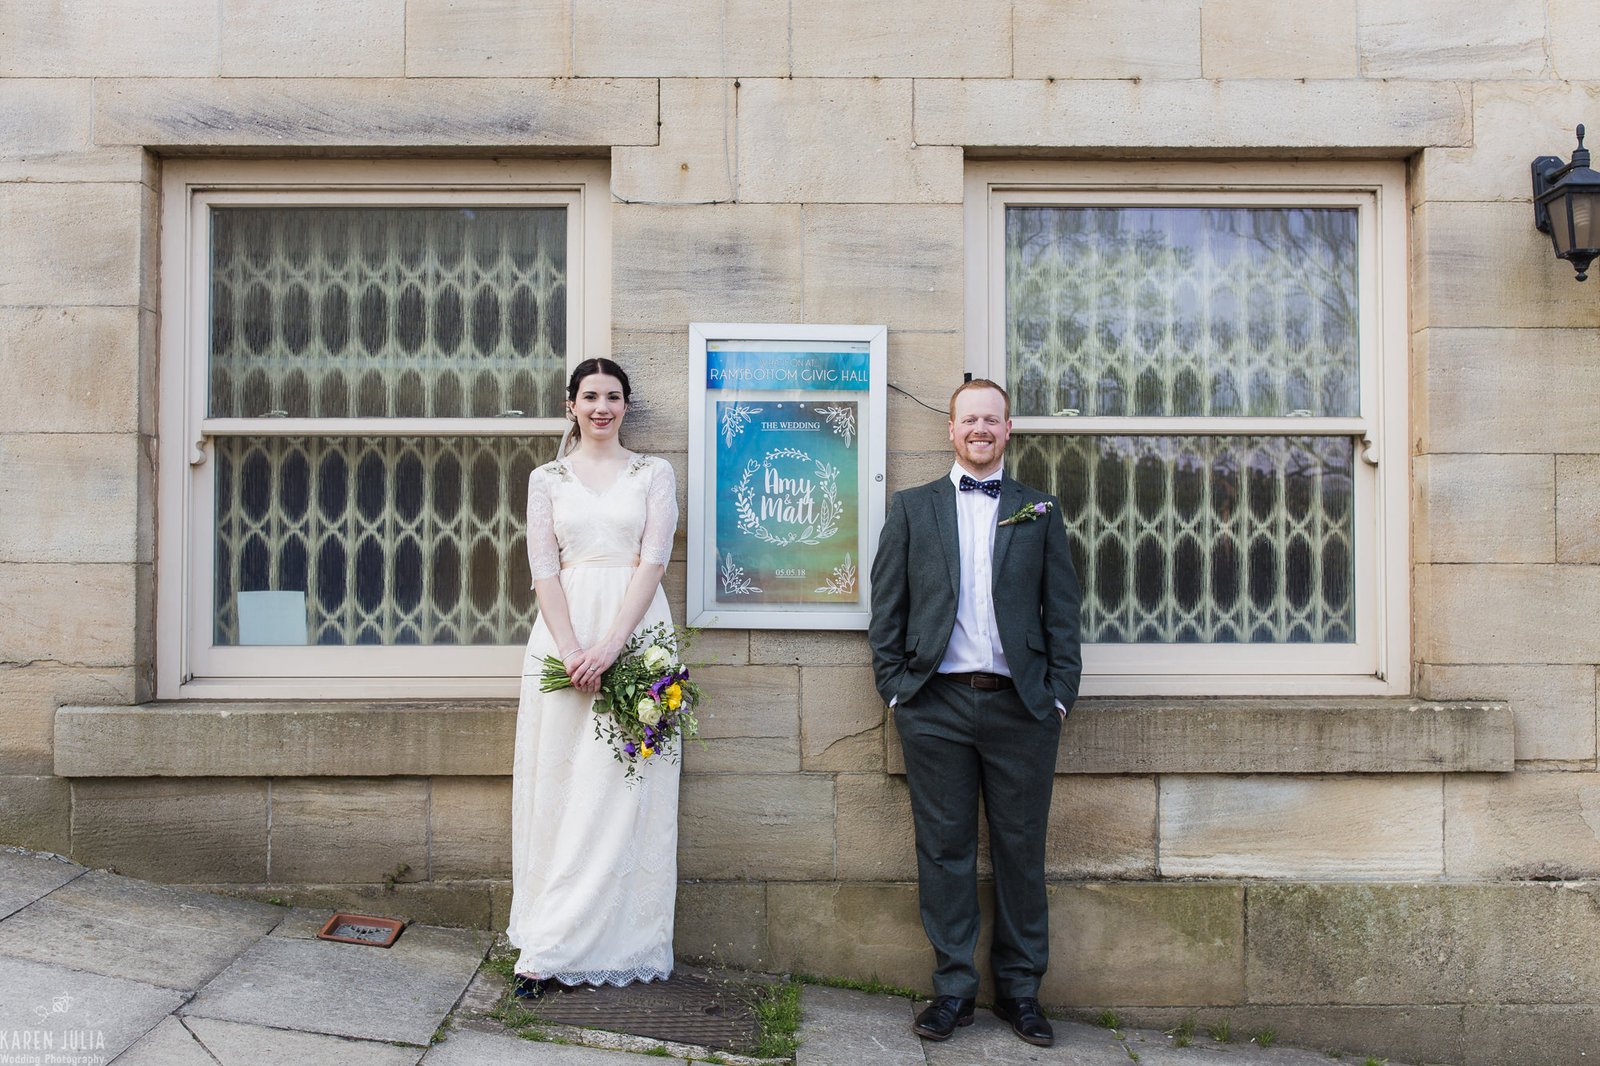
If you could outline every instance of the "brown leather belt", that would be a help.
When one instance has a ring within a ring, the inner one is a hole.
[[[980,690],[991,691],[1014,689],[1014,681],[1010,676],[983,672],[971,672],[969,673],[939,673],[939,677],[957,684]]]

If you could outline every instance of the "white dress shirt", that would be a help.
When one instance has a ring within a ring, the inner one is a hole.
[[[999,516],[999,500],[977,490],[960,491],[959,487],[961,476],[973,476],[957,462],[951,467],[950,480],[957,490],[956,502],[960,547],[960,584],[956,620],[945,654],[938,668],[939,673],[985,672],[1010,676],[998,629],[993,602],[993,544]],[[1004,477],[1002,467],[988,477],[980,480],[996,480]]]

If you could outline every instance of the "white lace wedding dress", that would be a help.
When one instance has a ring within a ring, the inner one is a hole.
[[[513,894],[508,932],[511,945],[520,950],[516,973],[571,984],[617,984],[668,977],[672,973],[679,766],[676,756],[640,761],[635,780],[629,783],[610,745],[596,738],[590,697],[572,690],[540,693],[543,658],[557,650],[542,617],[535,622],[524,659],[513,774]],[[562,459],[536,469],[530,477],[528,500],[528,550],[534,580],[559,574],[577,640],[587,646],[614,621],[637,562],[667,564],[677,519],[675,475],[664,459],[640,456],[604,492],[591,492]],[[658,586],[639,628],[671,621],[665,597]]]

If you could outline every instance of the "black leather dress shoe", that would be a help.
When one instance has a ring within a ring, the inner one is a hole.
[[[997,998],[992,1011],[996,1017],[1011,1024],[1014,1031],[1022,1040],[1037,1046],[1048,1047],[1053,1045],[1053,1029],[1043,1014],[1037,999],[1032,997],[1011,998]]]
[[[913,1025],[913,1032],[921,1038],[943,1041],[949,1038],[957,1027],[972,1025],[974,1016],[975,1000],[951,996],[938,996],[930,1005],[917,1015]]]

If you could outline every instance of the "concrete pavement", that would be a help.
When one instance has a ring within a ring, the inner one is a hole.
[[[0,1066],[477,1066],[638,1066],[662,1054],[692,1061],[755,1062],[731,1054],[592,1030],[547,1029],[538,1043],[518,1036],[488,1017],[499,995],[500,978],[480,970],[493,940],[487,932],[411,925],[390,950],[315,940],[327,912],[284,908],[162,886],[89,870],[53,856],[0,848]],[[1198,1033],[1186,1049],[1163,1033],[1056,1021],[1057,1045],[1047,1050],[1024,1044],[986,1011],[947,1043],[925,1043],[911,1034],[909,1024],[919,1005],[903,998],[808,986],[803,991],[798,1066],[942,1066],[1034,1064],[1069,1066],[1197,1066],[1222,1062],[1237,1066],[1307,1066],[1335,1061],[1321,1052],[1213,1041]]]

